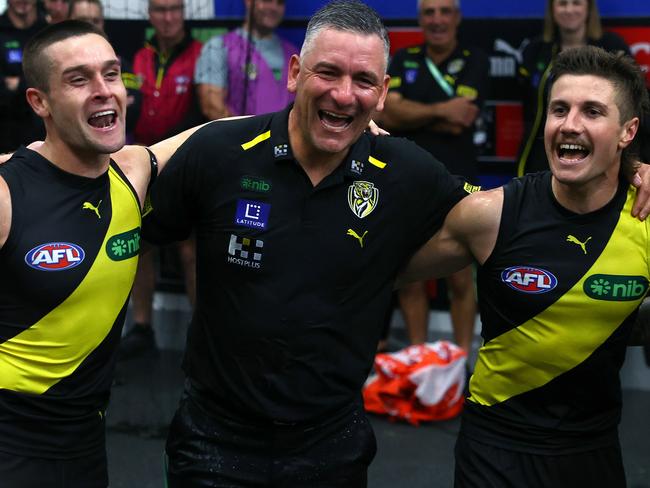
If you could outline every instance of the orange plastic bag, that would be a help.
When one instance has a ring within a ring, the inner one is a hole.
[[[377,354],[375,358],[375,374],[368,379],[363,389],[363,394],[365,409],[369,412],[388,415],[393,418],[405,420],[415,426],[424,421],[445,420],[455,417],[462,411],[463,401],[463,390],[465,383],[467,354],[460,348],[447,340],[411,346],[394,353]]]

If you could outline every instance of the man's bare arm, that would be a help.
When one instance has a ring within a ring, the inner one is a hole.
[[[151,175],[151,167],[149,154],[144,146],[128,145],[112,155],[113,158],[118,164],[136,190],[140,198],[140,202],[144,202]],[[176,150],[195,132],[202,127],[212,122],[207,123],[191,128],[174,136],[153,145],[149,148],[156,157],[158,165],[158,172],[162,171]]]
[[[210,84],[202,83],[197,85],[196,86],[196,91],[201,111],[204,116],[211,121],[232,115],[227,107],[225,102],[227,95],[227,89]]]
[[[8,237],[11,224],[12,213],[10,193],[7,185],[3,177],[0,176],[0,247],[1,249]]]
[[[396,288],[406,283],[431,278],[445,277],[467,266],[474,259],[483,264],[493,251],[497,236],[501,217],[503,198],[503,188],[474,193],[457,203],[447,216],[442,228],[420,249],[416,252],[398,278]]]

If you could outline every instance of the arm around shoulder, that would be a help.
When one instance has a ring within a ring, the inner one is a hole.
[[[485,262],[492,252],[496,243],[501,216],[503,200],[503,191],[501,187],[493,190],[478,192],[471,194],[456,204],[448,214],[442,227],[426,244],[416,252],[398,278],[397,286],[413,281],[447,276],[465,267],[475,259],[481,264]]]
[[[12,213],[10,192],[7,184],[2,176],[0,176],[0,249],[4,245],[8,237],[11,224]]]
[[[149,154],[143,146],[133,145],[128,145],[112,155],[113,159],[117,162],[128,177],[132,184],[147,187],[151,176],[151,167]],[[157,160],[157,171],[161,172],[177,149],[193,134],[198,130],[211,122],[196,126],[186,130],[176,135],[154,144],[150,148]]]

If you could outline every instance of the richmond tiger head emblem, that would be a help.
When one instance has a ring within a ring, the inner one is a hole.
[[[373,183],[364,181],[355,181],[348,189],[348,201],[350,208],[355,215],[360,218],[363,218],[370,214],[377,206],[379,197],[379,190],[375,188]]]

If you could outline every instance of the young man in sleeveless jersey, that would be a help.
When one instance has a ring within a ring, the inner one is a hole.
[[[649,105],[642,75],[631,58],[615,55],[593,46],[561,52],[555,64],[544,136],[551,171],[518,178],[499,189],[468,196],[451,211],[441,231],[413,258],[411,271],[419,273],[429,269],[440,275],[476,259],[484,345],[480,348],[456,448],[456,487],[513,486],[593,487],[624,488],[626,483],[617,429],[621,413],[621,392],[619,372],[639,305],[648,291],[650,235],[648,224],[632,218],[630,210],[636,193],[627,180],[634,154],[640,118]]]
[[[47,133],[44,143],[33,150],[21,148],[0,169],[0,297],[0,485],[15,488],[91,488],[108,486],[104,440],[105,414],[118,345],[139,251],[142,202],[156,171],[155,158],[142,147],[128,147],[112,160],[110,154],[124,147],[126,93],[120,74],[120,62],[102,31],[86,22],[67,21],[47,27],[28,42],[24,52],[24,71],[28,84],[27,99],[36,114],[44,121]],[[153,148],[163,164],[185,135]]]

